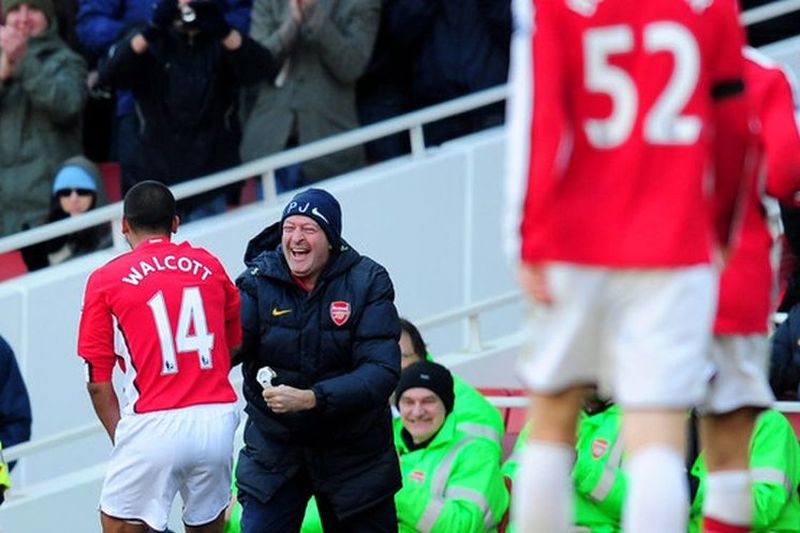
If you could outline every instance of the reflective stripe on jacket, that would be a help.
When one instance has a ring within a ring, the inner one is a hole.
[[[497,526],[508,506],[509,495],[503,481],[493,445],[484,439],[472,437],[456,429],[456,418],[448,416],[439,432],[427,447],[412,451],[407,448],[400,435],[402,426],[398,420],[395,424],[395,442],[399,454],[404,486],[395,496],[398,512],[399,532],[409,532],[440,533],[457,531],[461,533],[478,533],[496,531]]]
[[[575,517],[577,526],[583,526],[596,533],[616,532],[620,531],[622,509],[627,487],[627,480],[622,468],[622,458],[623,447],[620,433],[622,416],[619,407],[615,405],[602,412],[589,416],[581,416],[576,447],[576,462],[572,474],[575,486]]]

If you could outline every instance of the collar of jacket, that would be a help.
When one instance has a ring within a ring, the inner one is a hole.
[[[439,431],[427,447],[414,450],[409,450],[399,433],[403,430],[402,420],[397,418],[397,426],[395,429],[395,444],[400,455],[411,453],[416,451],[427,450],[443,447],[451,446],[454,441],[461,438],[470,438],[465,434],[459,432],[456,427],[455,416],[451,413],[446,416],[443,424]]]

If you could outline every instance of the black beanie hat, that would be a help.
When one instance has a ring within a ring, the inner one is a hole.
[[[324,232],[334,252],[340,251],[341,245],[341,209],[337,200],[328,192],[322,189],[310,188],[296,194],[283,210],[281,221],[281,228],[286,218],[295,215],[300,215],[308,217],[316,221]]]
[[[454,399],[454,384],[451,372],[445,367],[437,363],[426,361],[421,361],[412,364],[402,371],[395,393],[395,401],[398,406],[400,399],[405,390],[417,387],[429,389],[441,399],[448,414],[453,411]]]

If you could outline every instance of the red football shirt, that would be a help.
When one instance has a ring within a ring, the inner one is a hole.
[[[174,244],[166,238],[155,238],[142,243],[133,250],[109,262],[92,273],[87,282],[79,330],[78,353],[87,363],[88,379],[93,382],[111,381],[114,364],[118,361],[124,373],[124,394],[129,400],[124,412],[142,413],[201,404],[235,402],[236,395],[229,381],[230,349],[241,343],[241,330],[238,292],[219,261],[206,250],[193,247],[186,243]]]
[[[767,332],[769,317],[774,302],[773,285],[774,274],[770,258],[773,240],[768,227],[762,199],[764,193],[782,202],[792,203],[795,192],[800,191],[800,135],[795,117],[795,106],[792,88],[787,77],[780,67],[752,49],[746,49],[745,76],[748,98],[760,125],[758,162],[757,169],[751,174],[738,237],[721,277],[719,304],[714,330],[718,334],[763,334]]]
[[[726,238],[743,172],[744,149],[749,135],[742,88],[743,69],[741,53],[743,38],[735,0],[535,0],[516,1],[517,28],[512,56],[510,111],[509,198],[522,211],[522,219],[511,225],[521,238],[521,254],[523,262],[560,261],[598,266],[655,268],[697,264],[709,261],[714,229],[713,214],[720,212],[718,230]]]

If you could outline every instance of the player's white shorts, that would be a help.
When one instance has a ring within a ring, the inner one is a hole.
[[[612,397],[623,407],[691,407],[702,399],[711,370],[708,352],[715,309],[718,278],[713,267],[707,265],[670,269],[611,269],[552,263],[546,271],[547,281],[555,302],[551,305],[533,303],[528,324],[528,340],[519,363],[519,370],[524,383],[534,392],[555,393],[574,385],[597,384],[602,394]]]
[[[767,377],[769,361],[769,341],[765,335],[719,335],[714,337],[710,350],[714,371],[710,381],[705,399],[698,407],[701,414],[724,414],[742,407],[770,407],[774,399]]]
[[[115,441],[100,500],[100,511],[112,517],[125,520],[139,520],[158,531],[166,530],[171,504],[179,491],[184,503],[183,522],[191,526],[199,526],[213,521],[229,504],[233,450],[233,440],[239,417],[237,404],[232,403],[194,406],[173,410],[123,416],[116,430]]]

